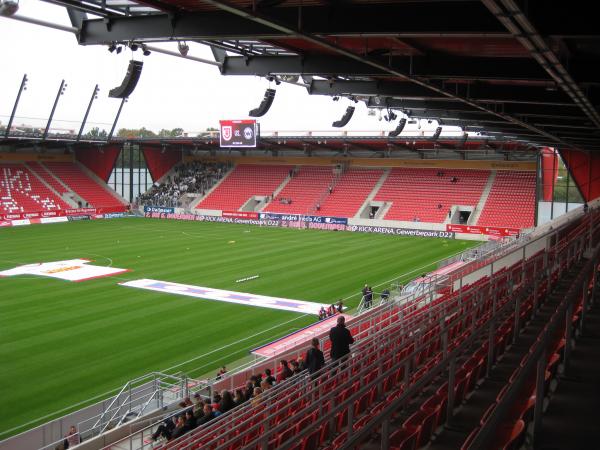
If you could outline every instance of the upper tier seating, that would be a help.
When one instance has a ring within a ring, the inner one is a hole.
[[[529,228],[534,226],[535,196],[535,172],[530,172],[498,171],[491,190],[480,217],[477,223],[480,226],[503,226],[515,228]]]
[[[320,210],[316,214],[325,216],[352,217],[356,214],[383,174],[383,170],[353,169],[349,169],[344,173],[335,186],[333,192],[327,196],[320,206]]]
[[[476,206],[479,201],[490,174],[488,170],[448,169],[395,168],[391,172],[373,200],[380,201],[394,202],[384,218],[390,220],[414,221],[418,218],[420,222],[442,223],[448,215],[448,211],[453,205]],[[457,182],[450,181],[456,176]]]
[[[313,208],[322,196],[328,192],[328,187],[334,183],[334,175],[332,166],[302,166],[298,172],[293,176],[278,195],[264,210],[270,212],[297,214],[307,214],[315,212]],[[287,199],[292,201],[289,203],[284,203]]]
[[[123,205],[116,197],[112,195],[102,186],[83,172],[77,164],[68,162],[47,162],[45,164],[51,172],[73,191],[86,201],[91,207],[102,208],[122,207]]]
[[[20,213],[50,211],[54,211],[71,208],[64,201],[52,192],[32,173],[22,164],[2,164],[0,167],[0,213]]]
[[[276,165],[263,166],[255,165],[238,165],[218,186],[195,207],[199,209],[237,210],[243,206],[252,196],[270,196],[279,186],[285,179],[292,167],[283,165],[282,166]]]

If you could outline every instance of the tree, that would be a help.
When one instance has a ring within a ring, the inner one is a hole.
[[[143,127],[139,129],[130,129],[122,128],[118,130],[117,136],[127,138],[143,138],[154,137],[158,136],[151,130],[149,130]]]

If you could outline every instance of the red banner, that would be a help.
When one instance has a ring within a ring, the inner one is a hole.
[[[515,228],[501,227],[493,227],[475,226],[452,224],[447,224],[446,230],[450,232],[462,233],[471,234],[479,234],[500,237],[512,236],[516,236],[520,234],[520,229]]]
[[[0,220],[11,220],[32,219],[53,217],[77,215],[96,215],[120,212],[125,212],[127,208],[125,206],[121,207],[101,208],[77,208],[62,210],[46,211],[19,213],[0,214]]]
[[[222,211],[222,217],[234,218],[243,219],[258,219],[259,217],[259,213],[255,212],[237,211]]]

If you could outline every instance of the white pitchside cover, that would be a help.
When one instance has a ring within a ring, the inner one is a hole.
[[[73,259],[69,260],[22,265],[8,270],[0,271],[0,277],[7,277],[19,275],[33,275],[57,278],[64,280],[77,282],[97,278],[109,276],[129,271],[126,269],[122,269],[113,267],[99,266],[88,264],[93,261],[85,259]]]

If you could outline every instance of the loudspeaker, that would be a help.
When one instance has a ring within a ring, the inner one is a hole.
[[[127,72],[120,86],[117,87],[109,91],[109,97],[114,98],[127,98],[134,90],[139,80],[143,66],[143,62],[139,61],[131,60],[129,64]]]
[[[442,127],[437,127],[435,131],[435,132],[431,138],[431,140],[435,141],[436,140],[438,139],[441,133],[442,129]]]
[[[338,128],[343,127],[349,122],[352,117],[355,110],[355,107],[351,106],[348,106],[346,111],[344,115],[340,120],[333,122],[332,126]]]
[[[388,135],[391,137],[397,137],[402,131],[405,126],[407,121],[406,118],[402,118],[399,122],[395,130],[391,131],[390,131]]]
[[[267,113],[271,106],[273,102],[276,93],[276,89],[267,89],[265,92],[264,97],[261,103],[258,107],[254,109],[249,112],[249,116],[254,117],[260,117]]]

